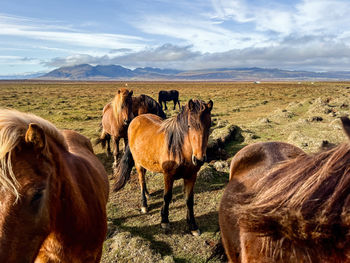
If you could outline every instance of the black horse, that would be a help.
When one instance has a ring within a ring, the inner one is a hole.
[[[166,101],[170,101],[173,100],[174,104],[174,111],[177,103],[179,107],[180,110],[179,93],[177,90],[173,90],[167,91],[161,90],[160,92],[159,90],[158,100],[160,105],[163,110],[163,106],[162,104],[163,102],[165,106],[165,110],[167,110],[167,108]]]

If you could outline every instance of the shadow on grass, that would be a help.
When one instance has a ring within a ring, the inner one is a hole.
[[[155,240],[154,236],[163,233],[169,235],[177,234],[180,235],[191,235],[187,225],[186,219],[184,218],[180,220],[170,222],[170,229],[165,231],[165,230],[161,228],[160,224],[149,225],[145,226],[127,226],[123,225],[125,218],[119,218],[114,220],[113,219],[113,224],[124,231],[130,232],[134,236],[138,236],[142,238],[151,242],[150,248],[155,251],[159,253],[163,256],[172,255],[172,249],[170,245],[163,241]],[[205,232],[212,232],[214,233],[218,231],[218,213],[215,211],[196,217],[196,220],[202,233]],[[175,262],[186,262],[179,258]],[[198,238],[197,236],[192,238]]]

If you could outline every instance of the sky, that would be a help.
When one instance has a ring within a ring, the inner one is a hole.
[[[116,64],[132,69],[139,67],[154,67],[187,70],[218,68],[256,67],[316,71],[350,71],[350,0],[304,0],[300,1],[280,0],[146,0],[1,0],[0,17],[0,76],[29,74],[40,72],[47,72],[56,68],[81,64],[104,65]]]

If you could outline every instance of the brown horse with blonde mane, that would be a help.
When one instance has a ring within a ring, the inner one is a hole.
[[[96,144],[102,143],[101,144],[104,149],[107,142],[107,154],[111,153],[110,143],[110,139],[112,138],[113,146],[113,152],[114,160],[113,167],[116,167],[117,163],[117,157],[119,153],[119,142],[121,138],[124,138],[124,142],[126,145],[127,135],[127,130],[129,124],[133,118],[132,105],[132,96],[133,92],[125,88],[120,88],[117,92],[113,100],[109,103],[103,108],[102,119],[102,131],[100,137],[96,142]]]
[[[350,262],[350,146],[349,142],[331,149],[310,155],[305,154],[298,148],[289,145],[288,155],[275,148],[286,149],[279,143],[272,147],[271,143],[255,145],[245,148],[234,157],[231,164],[230,181],[222,198],[219,215],[223,243],[230,262],[316,262]],[[345,133],[350,137],[350,120],[343,116],[342,121]],[[268,156],[273,162],[264,162],[263,158]],[[266,148],[266,144],[270,144],[270,149]]]
[[[151,114],[146,114],[136,117],[131,123],[128,130],[129,146],[127,147],[117,170],[117,179],[114,186],[115,191],[121,189],[130,177],[131,168],[135,165],[138,174],[141,191],[141,210],[143,213],[147,212],[147,206],[145,174],[147,170],[164,174],[164,202],[161,211],[161,226],[166,229],[169,228],[169,205],[172,198],[173,181],[182,178],[184,179],[184,189],[187,208],[187,220],[190,230],[194,236],[201,234],[195,221],[193,208],[194,202],[194,196],[193,189],[196,179],[197,173],[200,167],[206,161],[206,152],[211,122],[211,112],[213,105],[212,101],[207,102],[195,100],[190,100],[178,115],[168,119],[163,120],[158,116]]]
[[[12,263],[25,262],[87,262],[96,263],[100,261],[103,243],[107,233],[106,210],[106,205],[108,197],[108,179],[103,166],[95,156],[90,141],[85,137],[73,131],[60,131],[49,122],[37,116],[12,110],[0,110],[0,160],[1,164],[0,183],[1,187],[0,196],[0,262]]]

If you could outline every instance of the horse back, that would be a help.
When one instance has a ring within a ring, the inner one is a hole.
[[[134,118],[130,124],[128,130],[128,140],[131,152],[135,162],[139,164],[148,170],[153,171],[162,172],[161,165],[165,155],[167,155],[166,147],[164,142],[165,138],[164,132],[160,131],[160,126],[163,120],[162,118],[156,115],[152,114],[143,114]]]

